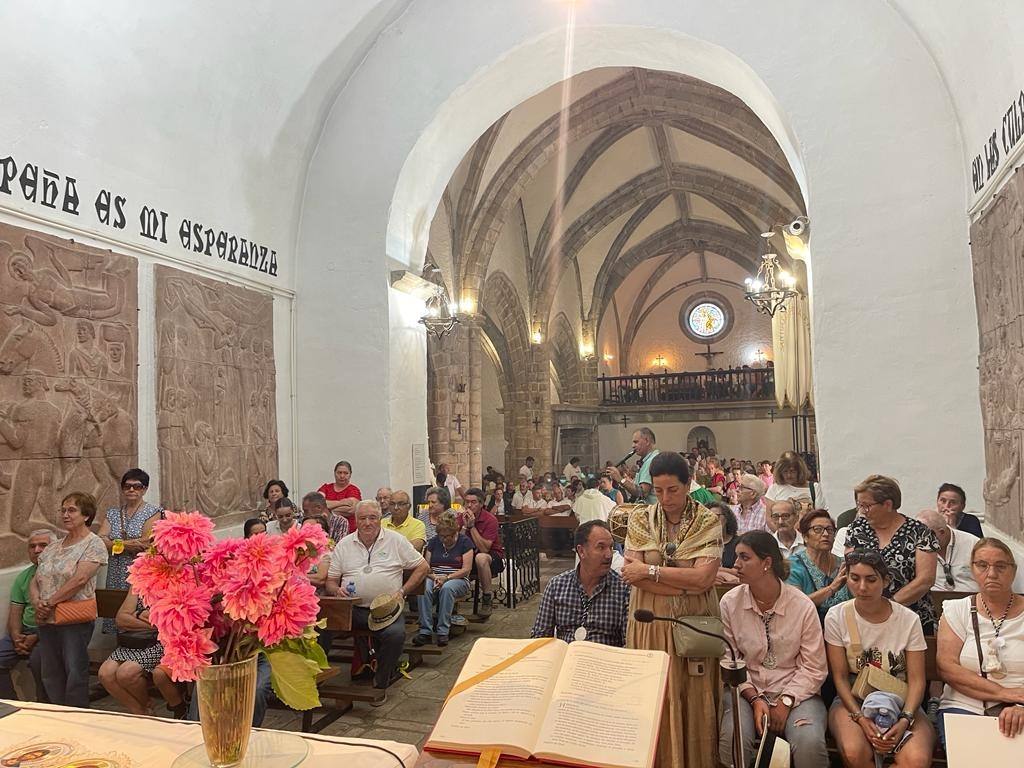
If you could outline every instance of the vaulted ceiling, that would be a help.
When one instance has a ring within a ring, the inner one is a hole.
[[[557,316],[564,314],[578,340],[595,340],[607,310],[614,305],[620,334],[636,332],[657,305],[691,285],[741,285],[742,277],[755,271],[764,245],[758,233],[805,213],[800,189],[774,137],[738,98],[712,85],[677,74],[629,68],[603,68],[578,75],[525,101],[493,124],[469,151],[449,183],[432,224],[428,250],[464,308],[488,310],[490,277],[500,272],[517,294],[526,333],[547,332]]]

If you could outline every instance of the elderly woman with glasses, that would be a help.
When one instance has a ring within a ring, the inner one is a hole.
[[[805,548],[790,558],[790,573],[787,581],[805,593],[817,607],[819,615],[823,620],[829,608],[852,598],[846,586],[847,569],[842,559],[832,553],[836,527],[829,513],[825,510],[818,509],[801,518],[798,528],[805,542]]]
[[[1013,553],[1001,540],[983,537],[974,546],[971,553],[971,570],[981,591],[976,595],[944,602],[942,619],[939,624],[937,647],[937,663],[939,674],[946,683],[940,703],[938,725],[940,735],[945,743],[944,716],[948,713],[998,716],[1000,732],[1006,737],[1017,738],[1024,732],[1024,598],[1011,592],[1017,566]]]
[[[939,543],[934,533],[922,522],[909,518],[898,512],[902,500],[900,486],[891,478],[879,475],[871,475],[854,488],[858,515],[848,528],[845,544],[847,553],[854,550],[872,550],[880,552],[892,577],[885,588],[885,596],[913,610],[919,615],[925,634],[934,634],[936,625],[936,612],[929,593],[935,581]]]
[[[106,589],[128,590],[127,571],[134,558],[150,546],[152,524],[158,519],[162,512],[162,508],[144,501],[150,482],[150,476],[140,468],[131,468],[121,477],[121,505],[106,510],[97,533],[109,553],[105,584]],[[107,634],[116,632],[115,619],[104,619],[103,630]]]
[[[894,766],[905,768],[931,765],[935,738],[931,724],[920,708],[927,685],[925,661],[927,646],[919,619],[915,612],[885,596],[891,572],[884,557],[878,551],[855,551],[846,556],[849,589],[854,599],[830,609],[825,617],[824,632],[828,662],[837,694],[829,715],[829,723],[844,765],[853,768],[872,768],[881,764],[881,756],[894,755]],[[890,703],[900,708],[892,725],[884,729],[862,712],[863,703],[853,691],[856,675],[871,666],[906,684],[906,693]],[[911,731],[914,737],[904,742],[906,732]]]

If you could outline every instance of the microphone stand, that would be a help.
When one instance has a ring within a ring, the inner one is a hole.
[[[745,768],[744,754],[739,707],[740,696],[738,690],[739,686],[747,681],[747,670],[744,662],[738,660],[733,645],[722,635],[700,628],[674,617],[664,617],[650,614],[651,619],[641,619],[636,615],[642,611],[634,611],[634,619],[646,623],[653,621],[665,621],[680,625],[700,634],[721,640],[730,651],[731,661],[724,658],[719,662],[723,681],[730,692],[733,728],[732,748],[733,768]]]

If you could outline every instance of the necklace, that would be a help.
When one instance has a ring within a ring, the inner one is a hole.
[[[1005,638],[1000,637],[1000,632],[1014,603],[1015,597],[1011,592],[1010,599],[1004,609],[998,621],[994,617],[993,613],[983,595],[978,595],[993,626],[995,637],[987,642],[993,657],[985,663],[985,669],[993,679],[1000,679],[1006,676],[1006,668],[1000,654],[1006,643]]]
[[[773,610],[770,610],[764,614],[763,619],[765,629],[766,641],[766,652],[762,664],[764,668],[771,670],[775,669],[778,663],[773,650],[770,632],[770,625],[775,614]]]

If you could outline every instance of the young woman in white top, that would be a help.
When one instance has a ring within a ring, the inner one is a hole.
[[[886,563],[877,551],[858,551],[847,554],[847,586],[855,599],[832,607],[825,616],[824,631],[827,657],[837,694],[829,716],[831,730],[846,768],[875,768],[875,754],[888,755],[898,746],[909,728],[913,734],[895,755],[894,766],[930,766],[935,740],[934,731],[920,707],[926,688],[925,656],[927,647],[919,617],[914,611],[882,595],[890,575]],[[852,684],[857,674],[867,665],[875,666],[907,683],[908,692],[897,722],[883,733],[861,713],[861,704],[853,694]]]
[[[971,563],[972,573],[980,588],[978,595],[944,602],[938,633],[937,662],[940,675],[946,682],[940,705],[938,724],[944,742],[944,716],[948,713],[981,715],[998,713],[1000,731],[1006,737],[1017,738],[1024,732],[1024,598],[1011,592],[1017,567],[1013,553],[1001,540],[982,537],[972,549]]]
[[[803,459],[796,454],[785,453],[774,466],[774,483],[768,488],[764,498],[767,511],[771,513],[774,502],[785,499],[794,501],[799,516],[814,509],[829,509],[822,485],[811,481],[811,473]]]

